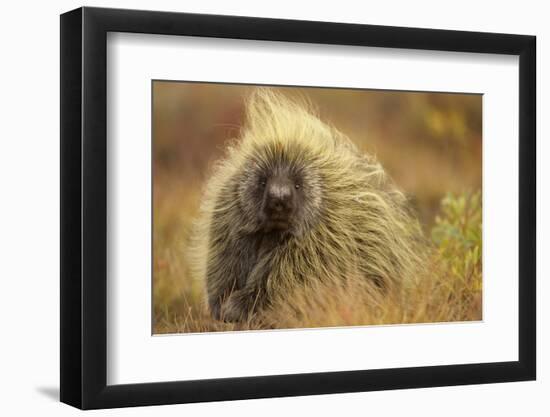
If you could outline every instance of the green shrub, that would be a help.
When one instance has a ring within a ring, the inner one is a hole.
[[[432,239],[437,249],[443,267],[446,273],[451,275],[454,279],[445,281],[453,283],[456,289],[462,288],[462,294],[480,293],[482,288],[482,210],[481,191],[464,193],[459,195],[447,194],[441,203],[440,214],[436,217],[435,224],[432,230]]]

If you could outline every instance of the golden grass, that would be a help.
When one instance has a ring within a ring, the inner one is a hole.
[[[184,207],[190,201],[188,188],[180,186],[159,200],[169,200],[155,207],[156,224],[154,238],[154,334],[243,330],[276,329],[439,322],[482,320],[481,249],[481,209],[479,193],[455,197],[447,196],[442,203],[442,209],[433,229],[433,252],[422,276],[414,277],[408,285],[398,293],[385,294],[382,298],[360,279],[349,279],[345,285],[330,285],[318,283],[311,286],[297,288],[290,298],[275,300],[271,308],[254,317],[246,323],[233,324],[212,319],[205,305],[203,283],[191,280],[188,268],[185,248],[191,228],[191,220],[172,207]]]

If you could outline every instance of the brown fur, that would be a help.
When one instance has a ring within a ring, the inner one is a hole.
[[[320,120],[309,107],[286,98],[268,89],[257,89],[248,100],[246,124],[239,137],[228,146],[226,157],[218,162],[207,185],[196,230],[193,248],[196,275],[205,282],[208,306],[214,317],[230,321],[248,320],[253,313],[269,308],[275,298],[283,299],[298,289],[312,292],[318,283],[345,286],[352,280],[358,280],[366,293],[379,294],[393,294],[407,282],[415,280],[422,263],[424,250],[419,223],[410,211],[405,197],[395,186],[374,157],[360,153],[346,136]],[[275,177],[296,183],[296,190],[288,185],[292,213],[282,226],[268,226],[265,183]]]

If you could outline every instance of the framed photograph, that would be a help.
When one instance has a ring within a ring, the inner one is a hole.
[[[85,409],[534,380],[536,373],[536,241],[535,40],[533,36],[84,7],[61,15],[61,401]]]

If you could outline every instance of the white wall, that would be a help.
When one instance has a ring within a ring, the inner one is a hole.
[[[1,140],[4,147],[0,153],[0,172],[2,195],[0,206],[0,251],[2,258],[0,313],[2,340],[0,347],[0,409],[4,415],[20,415],[38,412],[55,415],[74,415],[77,411],[57,402],[59,367],[58,357],[59,193],[59,13],[81,6],[80,2],[65,0],[53,4],[46,2],[7,2],[2,6],[0,83]],[[542,73],[549,73],[550,29],[542,1],[486,2],[463,0],[459,2],[425,1],[405,1],[365,2],[341,0],[337,2],[303,1],[286,1],[204,0],[193,2],[171,1],[89,1],[86,5],[303,19],[530,34],[538,36],[538,89],[539,185],[539,213],[550,212],[550,191],[542,189],[550,174],[549,165],[541,166],[550,156],[550,147],[540,139],[549,134],[549,125],[541,116],[546,113],[550,87]],[[99,415],[207,415],[301,415],[366,415],[454,416],[475,415],[548,415],[550,408],[547,396],[550,391],[550,366],[546,354],[550,342],[549,307],[541,301],[550,296],[548,256],[543,259],[550,248],[550,222],[539,214],[539,345],[538,381],[534,382],[292,398],[103,411]]]

